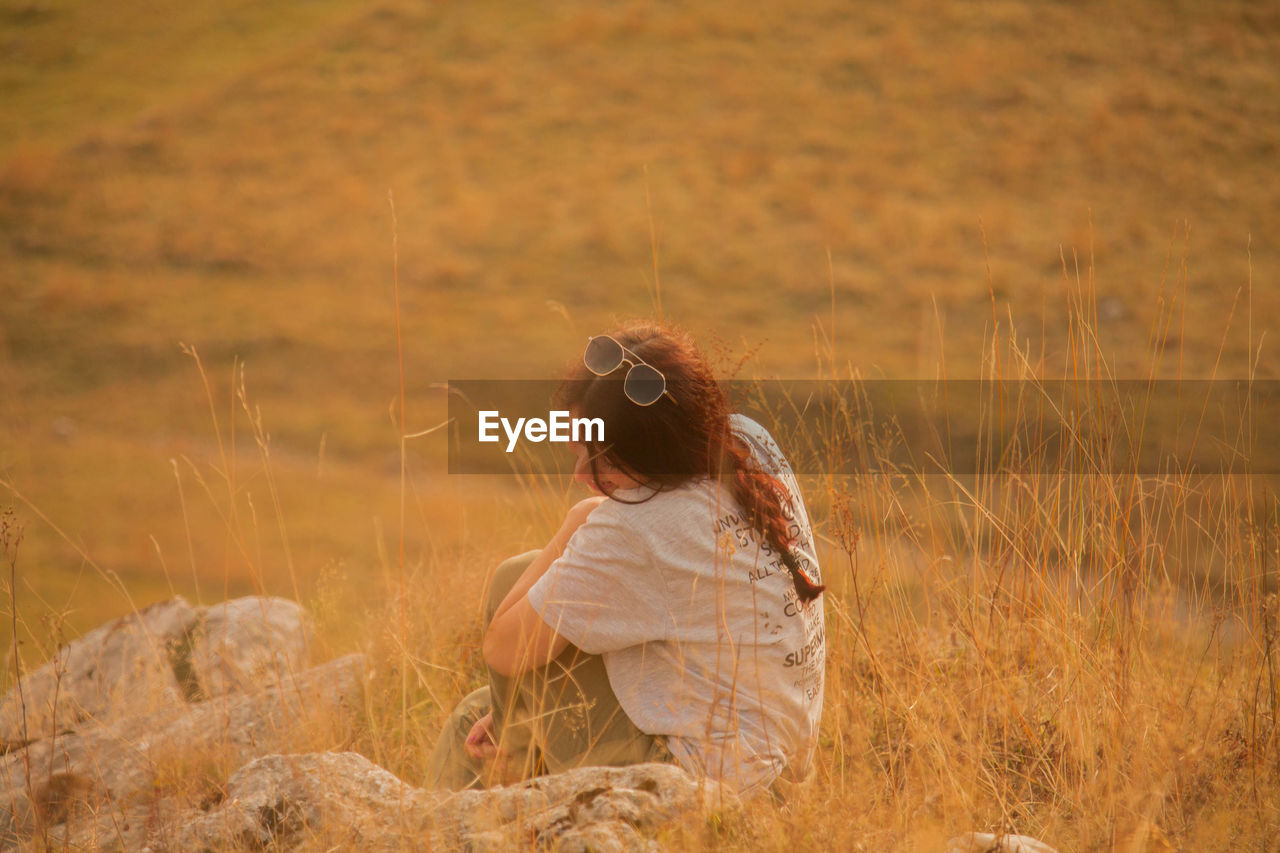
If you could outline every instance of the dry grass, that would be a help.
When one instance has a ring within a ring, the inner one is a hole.
[[[824,541],[829,663],[820,774],[809,790],[785,809],[759,809],[725,820],[673,827],[662,838],[679,849],[936,849],[944,838],[969,829],[1037,834],[1064,850],[1156,850],[1226,846],[1267,850],[1280,812],[1280,645],[1276,593],[1280,585],[1278,508],[1268,480],[1247,476],[1084,474],[1060,470],[1056,459],[1024,451],[994,461],[976,478],[885,473],[809,478],[806,491]],[[416,489],[406,536],[431,543],[401,568],[396,530],[383,531],[376,552],[357,564],[335,562],[303,595],[319,619],[319,655],[364,650],[376,667],[363,712],[350,719],[312,721],[296,731],[296,749],[354,748],[412,782],[422,778],[434,739],[453,703],[483,680],[477,613],[487,572],[502,556],[546,538],[568,499],[560,483],[533,480],[515,500],[432,541],[449,509],[427,503]],[[248,498],[285,479],[288,463],[265,454],[242,497],[225,463],[212,464],[189,504],[209,504],[253,586],[290,584],[282,568],[263,575],[262,540],[286,533]],[[216,749],[156,758],[158,795],[197,805],[217,798],[231,770]],[[1093,306],[1082,298],[1071,317],[1079,363],[1089,373],[1110,369],[1088,325]],[[1027,352],[999,337],[987,348],[989,371],[1014,369],[1033,389],[1040,376],[1026,367]],[[852,418],[823,425],[835,448],[855,440],[866,424]],[[1103,458],[1115,435],[1082,431],[1082,455]],[[832,350],[819,347],[819,372],[830,376]],[[33,635],[39,632],[29,604],[19,616]],[[305,496],[281,493],[280,507],[299,501]],[[256,424],[240,444],[264,435]],[[255,409],[246,394],[243,418]]]

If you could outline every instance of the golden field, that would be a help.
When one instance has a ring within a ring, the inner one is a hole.
[[[443,432],[406,441],[402,481],[399,356],[403,352],[407,433],[444,421],[447,379],[557,377],[589,336],[621,318],[660,315],[693,331],[728,374],[750,377],[1276,378],[1280,256],[1280,7],[1273,3],[895,2],[554,4],[377,2],[113,4],[0,0],[0,506],[11,504],[24,531],[8,589],[24,666],[39,664],[59,641],[174,592],[207,602],[264,589],[312,606],[329,650],[366,649],[383,668],[348,743],[413,782],[452,703],[480,678],[477,611],[486,572],[504,555],[541,544],[572,495],[564,482],[449,476]],[[933,849],[959,831],[1017,829],[1066,850],[1273,849],[1280,811],[1276,492],[1267,478],[1064,478],[1032,454],[1018,476],[947,482],[896,477],[811,480],[809,498],[827,541],[829,660],[824,771],[809,801],[678,842],[717,849]]]

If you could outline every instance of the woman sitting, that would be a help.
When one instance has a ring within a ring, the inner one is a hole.
[[[574,505],[546,547],[508,560],[498,567],[487,601],[483,653],[489,668],[489,684],[466,697],[453,713],[433,752],[429,785],[452,790],[583,766],[672,761],[694,774],[721,780],[748,794],[765,789],[777,778],[802,779],[811,769],[823,698],[825,643],[821,580],[810,522],[793,473],[770,435],[758,423],[729,411],[726,397],[693,343],[681,334],[656,326],[634,326],[590,340],[581,365],[562,383],[556,402],[574,416],[603,420],[605,440],[574,445],[576,478],[598,494]]]

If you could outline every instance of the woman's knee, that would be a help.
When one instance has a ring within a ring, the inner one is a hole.
[[[490,691],[488,687],[483,687],[465,696],[452,711],[441,730],[431,755],[425,785],[429,790],[459,790],[474,786],[478,778],[479,764],[467,755],[465,743],[473,725],[488,712],[490,707]]]
[[[498,607],[519,578],[540,552],[536,549],[505,559],[495,570],[487,593],[484,614],[484,626],[487,627]]]
[[[462,733],[464,740],[474,723],[491,710],[491,695],[489,686],[485,686],[473,691],[461,700],[451,713],[446,725]]]

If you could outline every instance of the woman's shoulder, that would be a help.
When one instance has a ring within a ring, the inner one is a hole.
[[[704,476],[694,478],[674,488],[660,490],[643,486],[613,493],[616,500],[605,501],[598,512],[627,525],[639,534],[652,533],[668,539],[676,530],[702,530],[734,503],[733,498],[716,481]],[[764,426],[746,415],[734,414],[730,416],[730,427],[734,434],[743,441],[765,471],[787,482],[791,476],[790,466],[774,438]]]
[[[607,500],[600,506],[613,516],[620,518],[632,518],[644,516],[672,516],[677,519],[686,520],[688,511],[693,507],[714,506],[718,500],[717,489],[708,477],[698,477],[672,488],[654,488],[642,487],[614,492],[615,500]]]
[[[735,435],[746,443],[749,449],[766,471],[777,476],[789,471],[790,467],[778,443],[765,427],[750,417],[739,413],[730,415],[730,427]]]
[[[747,435],[763,435],[764,437],[771,438],[767,430],[758,422],[752,418],[742,413],[734,413],[729,416],[730,428],[736,433]]]
[[[657,491],[636,489],[615,493],[616,500],[605,501],[596,512],[629,531],[631,541],[649,550],[663,550],[673,542],[690,543],[700,541],[713,530],[716,518],[734,505],[731,497],[720,485],[705,477],[699,477],[675,487]]]

